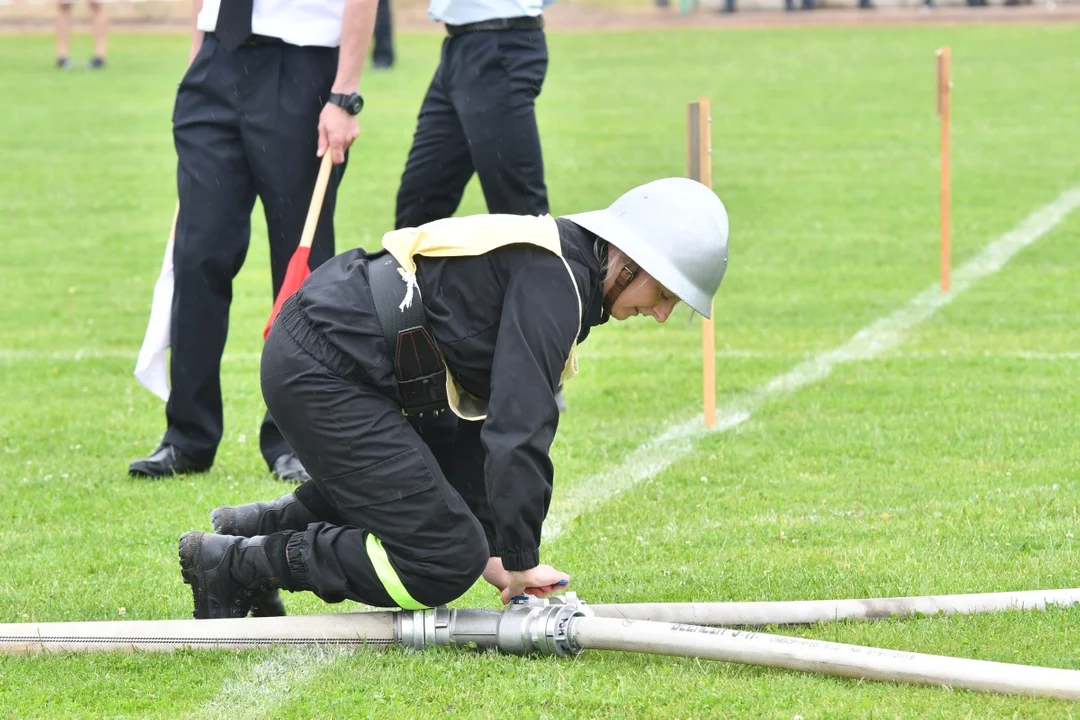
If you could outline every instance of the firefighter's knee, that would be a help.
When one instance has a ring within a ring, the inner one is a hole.
[[[417,601],[429,607],[448,604],[465,594],[482,575],[490,556],[487,540],[479,523],[474,517],[460,539],[439,552],[418,562],[410,593]]]

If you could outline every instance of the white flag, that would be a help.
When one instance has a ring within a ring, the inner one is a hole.
[[[174,287],[173,264],[173,254],[176,220],[174,215],[173,228],[165,252],[163,264],[154,288],[150,316],[145,336],[137,359],[134,375],[140,383],[164,401],[168,401],[170,391],[169,382],[169,365],[167,353],[170,346],[171,330],[171,312]]]

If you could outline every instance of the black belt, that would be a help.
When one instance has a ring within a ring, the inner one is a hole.
[[[270,45],[283,44],[285,41],[278,37],[254,34],[251,34],[246,40],[241,43],[241,45]],[[215,33],[207,33],[212,35]]]
[[[446,388],[446,369],[433,334],[429,327],[419,288],[413,287],[411,302],[407,308],[402,305],[407,292],[407,286],[398,271],[401,266],[388,251],[369,256],[368,267],[369,285],[377,316],[392,358],[403,414],[411,416],[448,408]]]
[[[447,32],[451,37],[473,32],[518,29],[534,30],[544,28],[544,21],[542,16],[521,16],[508,18],[499,18],[459,25],[446,25]]]
[[[277,37],[254,34],[252,34],[244,41],[243,45],[260,45],[281,44],[285,43],[282,39]]]

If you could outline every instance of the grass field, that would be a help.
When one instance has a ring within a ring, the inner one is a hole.
[[[604,327],[590,338],[555,445],[554,534],[543,545],[542,559],[568,572],[582,600],[596,602],[779,600],[1001,591],[1076,586],[1080,450],[1080,212],[1045,225],[1038,240],[934,313],[912,317],[890,344],[860,355],[827,355],[874,322],[903,309],[937,280],[937,124],[934,112],[934,49],[947,43],[953,51],[953,243],[956,268],[1080,182],[1080,26],[949,27],[550,35],[551,71],[539,107],[554,214],[601,207],[638,182],[685,172],[685,103],[705,94],[713,100],[714,185],[728,205],[732,226],[730,269],[716,302],[717,388],[722,412],[744,412],[726,432],[700,432],[700,327],[682,310],[664,327],[645,320]],[[211,474],[153,484],[126,477],[127,463],[154,448],[164,428],[163,405],[131,377],[175,201],[169,114],[186,53],[185,37],[115,35],[107,72],[55,72],[49,36],[0,37],[0,214],[4,236],[0,284],[0,622],[188,617],[192,607],[176,561],[176,540],[186,529],[209,529],[208,511],[217,505],[276,497],[287,489],[269,477],[258,453],[259,396],[257,355],[271,299],[264,226],[259,219],[246,265],[237,280],[224,375],[227,431]],[[592,651],[573,661],[482,656],[460,651],[356,653],[285,651],[0,657],[0,715],[7,717],[627,717],[1064,717],[1074,712],[1063,702],[853,681],[744,666]],[[424,87],[438,56],[436,35],[401,36],[399,67],[363,80],[367,104],[338,207],[339,248],[375,245],[392,220],[393,199]],[[1079,608],[1038,613],[832,624],[789,632],[840,642],[1080,669]],[[455,606],[497,606],[493,590],[480,583]],[[328,607],[306,595],[285,596],[291,613],[326,612]],[[692,428],[691,435],[637,449],[674,427]],[[473,185],[461,212],[482,212],[482,198]],[[642,458],[656,462],[656,474],[638,472]]]

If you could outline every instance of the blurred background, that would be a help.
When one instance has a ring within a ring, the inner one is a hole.
[[[975,8],[990,10],[1006,7],[1075,12],[1080,0],[561,0],[549,9],[551,21],[557,24],[564,20],[572,22],[581,11],[656,16],[672,20],[689,16],[702,21],[701,14],[769,14],[788,11],[826,10],[831,19],[835,19],[835,12],[855,9],[912,10]],[[111,21],[120,24],[154,24],[183,26],[191,16],[191,0],[103,0]],[[0,0],[0,24],[39,27],[51,23],[55,13],[55,2],[48,0]],[[396,20],[404,27],[419,24],[435,25],[425,18],[427,4],[421,0],[391,0]],[[90,15],[87,2],[77,2],[73,17],[78,21],[88,23]],[[791,20],[797,22],[813,22],[818,20],[799,15]],[[987,12],[986,17],[995,17],[999,13]]]

